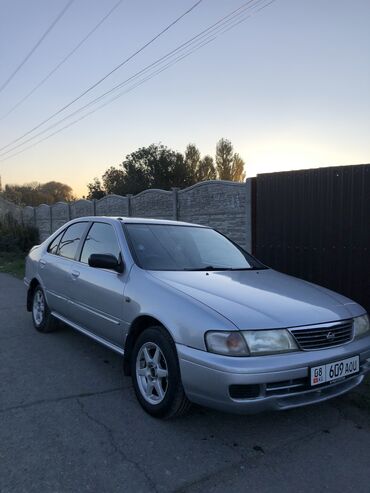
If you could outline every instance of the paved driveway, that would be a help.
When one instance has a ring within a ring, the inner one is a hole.
[[[38,334],[32,327],[30,317],[25,308],[25,289],[20,281],[0,273],[0,493],[13,492],[138,492],[143,491],[226,492],[338,492],[370,493],[370,412],[353,404],[353,395],[319,405],[287,412],[245,417],[229,415],[199,408],[183,419],[165,422],[155,420],[144,413],[136,402],[129,378],[123,376],[120,357],[68,328],[49,335]]]

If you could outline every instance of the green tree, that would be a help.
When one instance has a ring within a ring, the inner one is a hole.
[[[21,205],[37,206],[43,203],[48,204],[53,204],[59,201],[69,201],[74,199],[73,195],[72,188],[65,184],[58,182],[53,181],[43,184],[35,182],[22,185],[16,185],[6,184],[3,194],[3,197],[12,202]]]
[[[186,169],[187,177],[191,184],[195,183],[197,180],[198,173],[201,160],[201,155],[199,150],[195,144],[189,144],[185,150],[184,161]]]
[[[233,147],[230,141],[222,138],[218,142],[216,146],[216,166],[219,179],[224,180],[232,180],[233,153]]]
[[[122,164],[125,177],[125,184],[127,188],[127,193],[135,194],[145,189],[153,188],[168,189],[172,186],[177,186],[177,182],[183,179],[181,168],[177,165],[180,163],[183,167],[183,159],[182,155],[175,152],[162,145],[153,144],[147,147],[143,147],[128,155]],[[181,173],[177,176],[176,171]]]
[[[182,154],[174,151],[161,144],[153,144],[147,147],[143,147],[132,153],[127,155],[122,164],[118,167],[110,167],[104,174],[102,178],[102,184],[98,179],[87,185],[90,193],[102,193],[126,195],[127,194],[136,194],[146,189],[154,188],[169,189],[172,187],[185,187],[194,183],[194,177],[189,173]]]
[[[198,182],[208,180],[216,180],[217,178],[217,174],[213,159],[211,156],[207,155],[200,160],[196,175],[196,182]]]
[[[233,157],[232,170],[232,181],[235,181],[240,182],[245,181],[246,174],[244,170],[245,163],[238,153],[235,153]]]
[[[70,201],[74,199],[73,192],[71,187],[65,184],[55,181],[51,181],[46,183],[38,185],[37,190],[45,195],[51,203],[55,203],[59,201]]]
[[[241,181],[245,179],[244,162],[238,154],[234,152],[231,142],[226,139],[222,139],[217,143],[216,152],[216,167],[212,157],[207,155],[202,158],[199,150],[195,144],[188,144],[184,155],[161,144],[152,144],[146,147],[142,147],[128,155],[118,167],[112,166],[103,174],[101,181],[96,177],[88,186],[89,193],[87,198],[99,198],[107,194],[116,194],[121,195],[136,194],[144,190],[156,188],[168,190],[173,187],[184,188],[200,181],[220,179],[227,180]]]
[[[103,183],[103,189],[107,194],[111,194],[124,195],[128,193],[125,188],[125,176],[123,170],[111,166],[103,175],[102,179]]]
[[[91,200],[94,199],[100,199],[106,195],[106,193],[104,189],[103,188],[101,181],[96,177],[95,177],[92,182],[87,185],[87,187],[89,191],[87,197],[87,199]]]
[[[245,164],[243,160],[238,153],[234,153],[234,150],[232,144],[229,140],[221,138],[218,142],[216,146],[216,163],[217,171],[219,179],[223,180],[238,181],[244,181],[246,175],[244,169]]]

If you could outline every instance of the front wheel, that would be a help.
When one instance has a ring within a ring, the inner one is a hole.
[[[57,322],[51,314],[48,306],[46,300],[44,293],[41,286],[37,286],[33,292],[32,305],[32,314],[33,324],[36,330],[43,333],[52,332],[57,329]]]
[[[155,417],[162,418],[170,418],[179,416],[185,414],[191,405],[186,396],[182,385],[180,371],[174,342],[167,332],[161,326],[147,328],[138,338],[134,346],[131,361],[131,371],[135,393],[141,405],[145,411]]]

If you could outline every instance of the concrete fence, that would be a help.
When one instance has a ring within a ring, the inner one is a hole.
[[[244,183],[239,183],[224,181],[204,181],[182,190],[176,189],[169,191],[152,189],[130,196],[109,195],[99,200],[80,200],[70,203],[60,202],[51,206],[44,204],[37,207],[21,207],[0,198],[0,218],[8,213],[25,225],[32,225],[38,228],[42,241],[69,220],[84,216],[97,216],[143,217],[176,220],[208,225],[219,230],[247,249],[251,250],[251,180],[249,179]]]

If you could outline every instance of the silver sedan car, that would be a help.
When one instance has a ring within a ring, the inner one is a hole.
[[[33,248],[27,257],[25,282],[28,287],[27,308],[31,312],[35,328],[40,332],[52,332],[62,322],[122,355],[125,375],[131,375],[138,401],[147,412],[156,417],[171,417],[185,413],[191,402],[225,411],[244,413],[291,408],[321,401],[340,395],[356,387],[370,370],[370,329],[368,316],[361,306],[340,294],[268,268],[223,235],[208,227],[173,221],[127,218],[85,217],[71,220],[40,245]]]

